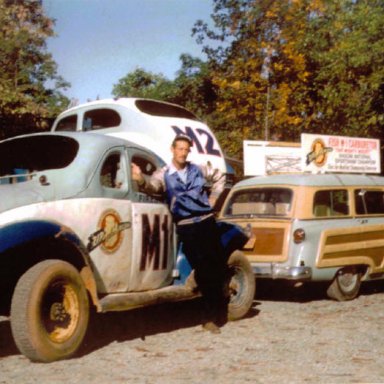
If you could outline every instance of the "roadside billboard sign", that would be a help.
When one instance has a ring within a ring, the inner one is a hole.
[[[298,173],[302,172],[317,173],[355,173],[376,174],[381,172],[380,145],[380,140],[376,139],[314,134],[301,134],[301,143],[246,140],[243,142],[244,164],[244,176],[254,176],[265,175],[275,173]]]
[[[301,134],[302,160],[302,168],[304,172],[310,172],[315,173],[322,172],[353,173],[381,173],[380,154],[380,141],[376,139],[350,137],[309,134]]]

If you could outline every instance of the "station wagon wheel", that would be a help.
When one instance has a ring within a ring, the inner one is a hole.
[[[237,320],[243,317],[250,309],[254,299],[255,293],[255,277],[248,259],[239,251],[234,251],[229,258],[228,264],[230,275],[229,290],[228,319],[231,320]]]
[[[58,260],[46,260],[37,264],[25,272],[19,280],[16,286],[11,305],[11,329],[16,344],[21,353],[33,361],[47,362],[67,358],[74,354],[80,345],[86,332],[89,318],[89,306],[87,293],[79,273],[73,266],[66,262]]]
[[[354,267],[342,268],[344,269],[339,270],[327,291],[327,295],[331,298],[340,301],[352,300],[352,299],[356,298],[359,292],[361,284],[361,273]]]

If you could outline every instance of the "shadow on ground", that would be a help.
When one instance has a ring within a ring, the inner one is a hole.
[[[16,355],[14,354],[19,354],[19,352],[13,340],[13,336],[12,335],[10,326],[10,322],[6,320],[2,321],[0,321],[0,358],[5,356]]]
[[[183,329],[201,325],[201,299],[195,299],[187,301],[175,303],[168,303],[137,309],[119,312],[109,312],[104,314],[92,313],[86,335],[81,347],[75,357],[81,357],[101,348],[113,342],[123,342],[140,338],[144,340],[148,336],[160,333],[172,332],[178,329]],[[4,318],[0,322],[0,358],[19,354],[11,333],[10,322]],[[256,302],[246,316],[248,318],[256,316],[260,311],[255,308]]]
[[[112,312],[104,314],[94,314],[84,342],[78,355],[84,355],[101,348],[109,344],[114,341],[122,342],[140,338],[143,340],[147,337],[154,334],[172,332],[178,329],[183,329],[201,325],[201,299],[195,299],[189,301],[174,303],[169,303],[138,309],[121,312]],[[256,316],[260,311],[255,308],[256,302],[245,317],[248,318]]]
[[[277,280],[257,279],[256,300],[275,301],[284,301],[299,302],[303,303],[320,300],[330,300],[326,293],[328,287],[330,283],[310,283],[296,284],[292,282],[281,280]],[[372,281],[368,282],[362,283],[360,290],[360,295],[370,295],[384,292],[384,281]]]

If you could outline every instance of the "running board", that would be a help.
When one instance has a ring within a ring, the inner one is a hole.
[[[200,295],[193,288],[182,285],[175,285],[149,291],[110,294],[100,299],[101,312],[116,311],[120,311],[167,302],[172,302],[191,299]]]

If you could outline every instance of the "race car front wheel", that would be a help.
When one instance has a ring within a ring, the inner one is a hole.
[[[18,281],[13,295],[11,307],[11,329],[16,344],[21,353],[33,361],[48,362],[67,358],[73,355],[79,347],[84,337],[87,328],[89,317],[89,305],[87,293],[78,271],[69,263],[59,260],[46,260],[37,264],[25,272]]]

